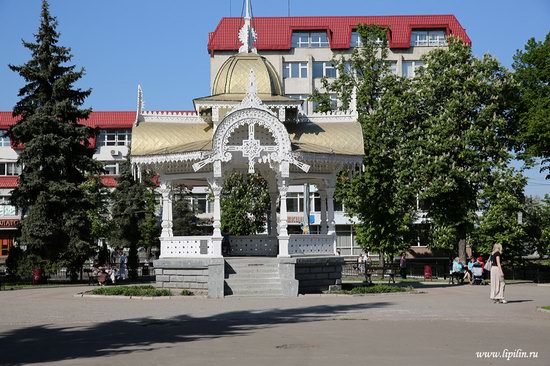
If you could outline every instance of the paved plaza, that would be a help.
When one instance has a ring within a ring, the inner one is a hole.
[[[489,286],[459,286],[433,285],[422,288],[420,294],[398,294],[355,296],[312,295],[295,298],[244,298],[230,297],[220,300],[201,298],[180,298],[147,300],[75,297],[77,293],[90,287],[45,288],[0,292],[0,365],[47,364],[78,365],[318,365],[550,365],[550,314],[537,311],[537,306],[550,305],[550,287],[527,284],[514,284],[507,287],[508,305],[492,304],[488,298]],[[538,358],[500,358],[478,359],[475,352],[501,352],[506,349],[512,351],[538,352]]]

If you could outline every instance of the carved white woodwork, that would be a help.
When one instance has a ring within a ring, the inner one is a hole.
[[[172,229],[173,225],[172,221],[173,217],[172,210],[172,197],[171,182],[161,181],[160,189],[158,188],[159,193],[161,193],[162,197],[162,221],[161,225],[162,229],[161,233],[161,237],[172,237],[173,233]]]
[[[250,5],[249,0],[246,0],[246,7],[243,27],[239,30],[238,37],[242,44],[239,49],[239,53],[257,53],[256,49],[253,45],[257,38],[256,32],[255,31],[251,24],[251,18]]]
[[[305,172],[309,171],[309,165],[297,160],[291,148],[291,144],[288,132],[284,126],[270,110],[265,106],[257,95],[254,73],[251,69],[249,77],[249,84],[247,96],[243,100],[240,105],[227,115],[217,128],[213,137],[213,149],[209,156],[203,160],[193,164],[193,170],[198,171],[208,164],[216,162],[227,162],[233,159],[233,152],[241,152],[244,157],[248,159],[248,172],[255,172],[254,165],[261,162],[274,166],[276,162],[280,172],[285,178],[289,175],[288,165],[293,164]],[[274,145],[263,145],[254,137],[255,126],[261,126],[272,135]],[[229,145],[229,139],[241,126],[248,126],[248,138],[243,140],[241,145]],[[215,177],[221,177],[217,174],[215,168]]]

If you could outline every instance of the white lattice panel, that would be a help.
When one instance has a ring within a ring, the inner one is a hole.
[[[213,255],[213,249],[211,239],[209,236],[199,236],[187,237],[183,236],[179,237],[161,238],[161,251],[160,258],[176,258],[195,257]]]
[[[257,235],[255,236],[230,236],[229,240],[231,251],[231,255],[256,256],[276,256],[278,253],[278,243],[277,238],[263,235]]]
[[[290,235],[289,242],[289,255],[330,255],[334,254],[334,248],[335,238],[331,235],[321,235],[312,234],[308,235]]]

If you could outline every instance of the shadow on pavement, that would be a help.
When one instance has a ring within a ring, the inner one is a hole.
[[[0,334],[0,344],[3,350],[0,364],[8,366],[23,365],[41,362],[51,362],[109,356],[150,351],[174,346],[181,343],[222,337],[245,336],[259,329],[276,326],[280,324],[289,324],[332,320],[340,314],[353,311],[391,306],[390,302],[376,302],[357,305],[314,306],[310,307],[262,311],[237,311],[201,318],[182,315],[165,319],[156,319],[149,317],[111,321],[85,326],[73,326],[57,327],[53,325],[41,325],[17,329]]]

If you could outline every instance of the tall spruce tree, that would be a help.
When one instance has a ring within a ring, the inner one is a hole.
[[[22,42],[31,52],[31,60],[20,66],[9,65],[13,71],[18,72],[27,82],[19,91],[20,100],[13,109],[13,116],[20,119],[10,130],[11,139],[24,148],[19,157],[19,162],[23,167],[18,187],[12,192],[11,202],[22,209],[21,241],[33,253],[51,262],[66,265],[75,270],[90,254],[94,245],[90,238],[90,221],[87,215],[89,204],[82,186],[88,172],[98,172],[100,168],[92,157],[94,151],[88,140],[94,135],[94,130],[78,124],[79,120],[87,118],[91,110],[81,108],[85,98],[92,92],[74,87],[74,83],[83,76],[84,70],[66,64],[71,60],[70,49],[58,45],[57,21],[49,12],[48,2],[43,0],[40,25],[34,42]]]

